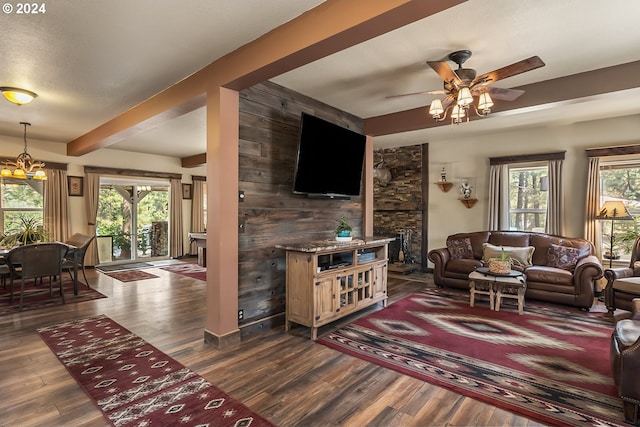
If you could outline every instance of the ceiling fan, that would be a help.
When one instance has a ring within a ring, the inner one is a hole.
[[[454,71],[446,61],[427,61],[428,65],[443,79],[443,90],[426,91],[390,96],[388,98],[425,94],[445,95],[444,100],[436,99],[432,101],[429,112],[435,120],[440,121],[445,120],[447,112],[451,109],[451,118],[453,123],[461,123],[465,116],[469,120],[468,110],[473,106],[476,114],[481,115],[488,115],[494,99],[513,101],[523,94],[523,90],[498,88],[489,85],[497,81],[545,66],[545,64],[537,55],[512,64],[478,76],[477,77],[475,69],[463,68],[463,63],[471,57],[472,52],[468,50],[459,50],[448,55],[448,59],[457,64],[458,68]],[[477,107],[472,105],[474,96],[479,98]]]

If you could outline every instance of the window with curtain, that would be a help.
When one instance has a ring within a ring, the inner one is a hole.
[[[603,221],[601,229],[603,258],[607,259],[611,258],[623,260],[629,260],[633,244],[640,233],[640,157],[633,159],[600,161],[600,207],[607,201],[614,200],[621,200],[633,218],[633,220]],[[613,249],[611,247],[611,233],[613,233],[614,239]]]
[[[2,178],[0,186],[0,232],[4,233],[8,233],[16,229],[20,228],[20,221],[22,217],[32,217],[36,219],[39,224],[43,224],[43,186],[41,181],[15,179],[9,178]]]
[[[527,165],[518,164],[518,166],[509,166],[509,229],[511,230],[544,232],[547,218],[547,208],[549,183],[548,178],[548,166],[539,164]]]
[[[563,164],[566,152],[554,152],[537,154],[494,157],[490,158],[489,183],[489,189],[488,230],[515,230],[541,232],[557,235],[564,235]]]

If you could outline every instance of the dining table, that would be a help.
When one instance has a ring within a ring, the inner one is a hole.
[[[74,291],[74,295],[78,295],[78,261],[79,251],[77,247],[75,246],[60,242],[57,242],[67,247],[67,251],[64,258],[69,259],[71,255],[73,258],[73,275]],[[0,248],[0,265],[5,264],[7,256],[12,248]]]

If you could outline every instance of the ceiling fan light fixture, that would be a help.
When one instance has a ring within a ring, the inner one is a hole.
[[[463,107],[468,105],[472,103],[473,102],[473,98],[470,89],[467,87],[462,87],[459,92],[457,98],[457,105]]]
[[[480,111],[481,111],[483,115],[487,115],[491,112],[491,108],[494,104],[488,92],[482,92],[479,98],[478,107]]]
[[[10,87],[0,87],[0,91],[7,100],[17,105],[22,105],[30,103],[38,95],[31,91],[23,89]]]
[[[444,111],[443,105],[440,99],[434,99],[431,103],[429,110],[429,114],[435,119],[440,119],[441,115],[445,112]]]
[[[452,123],[457,124],[461,123],[465,117],[466,113],[466,108],[462,107],[458,105],[455,105],[452,110],[451,115]]]

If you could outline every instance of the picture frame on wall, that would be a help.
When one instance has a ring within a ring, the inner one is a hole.
[[[68,186],[68,190],[69,196],[83,196],[83,177],[75,176],[67,176]]]
[[[192,199],[192,184],[182,184],[182,198],[185,199]]]

